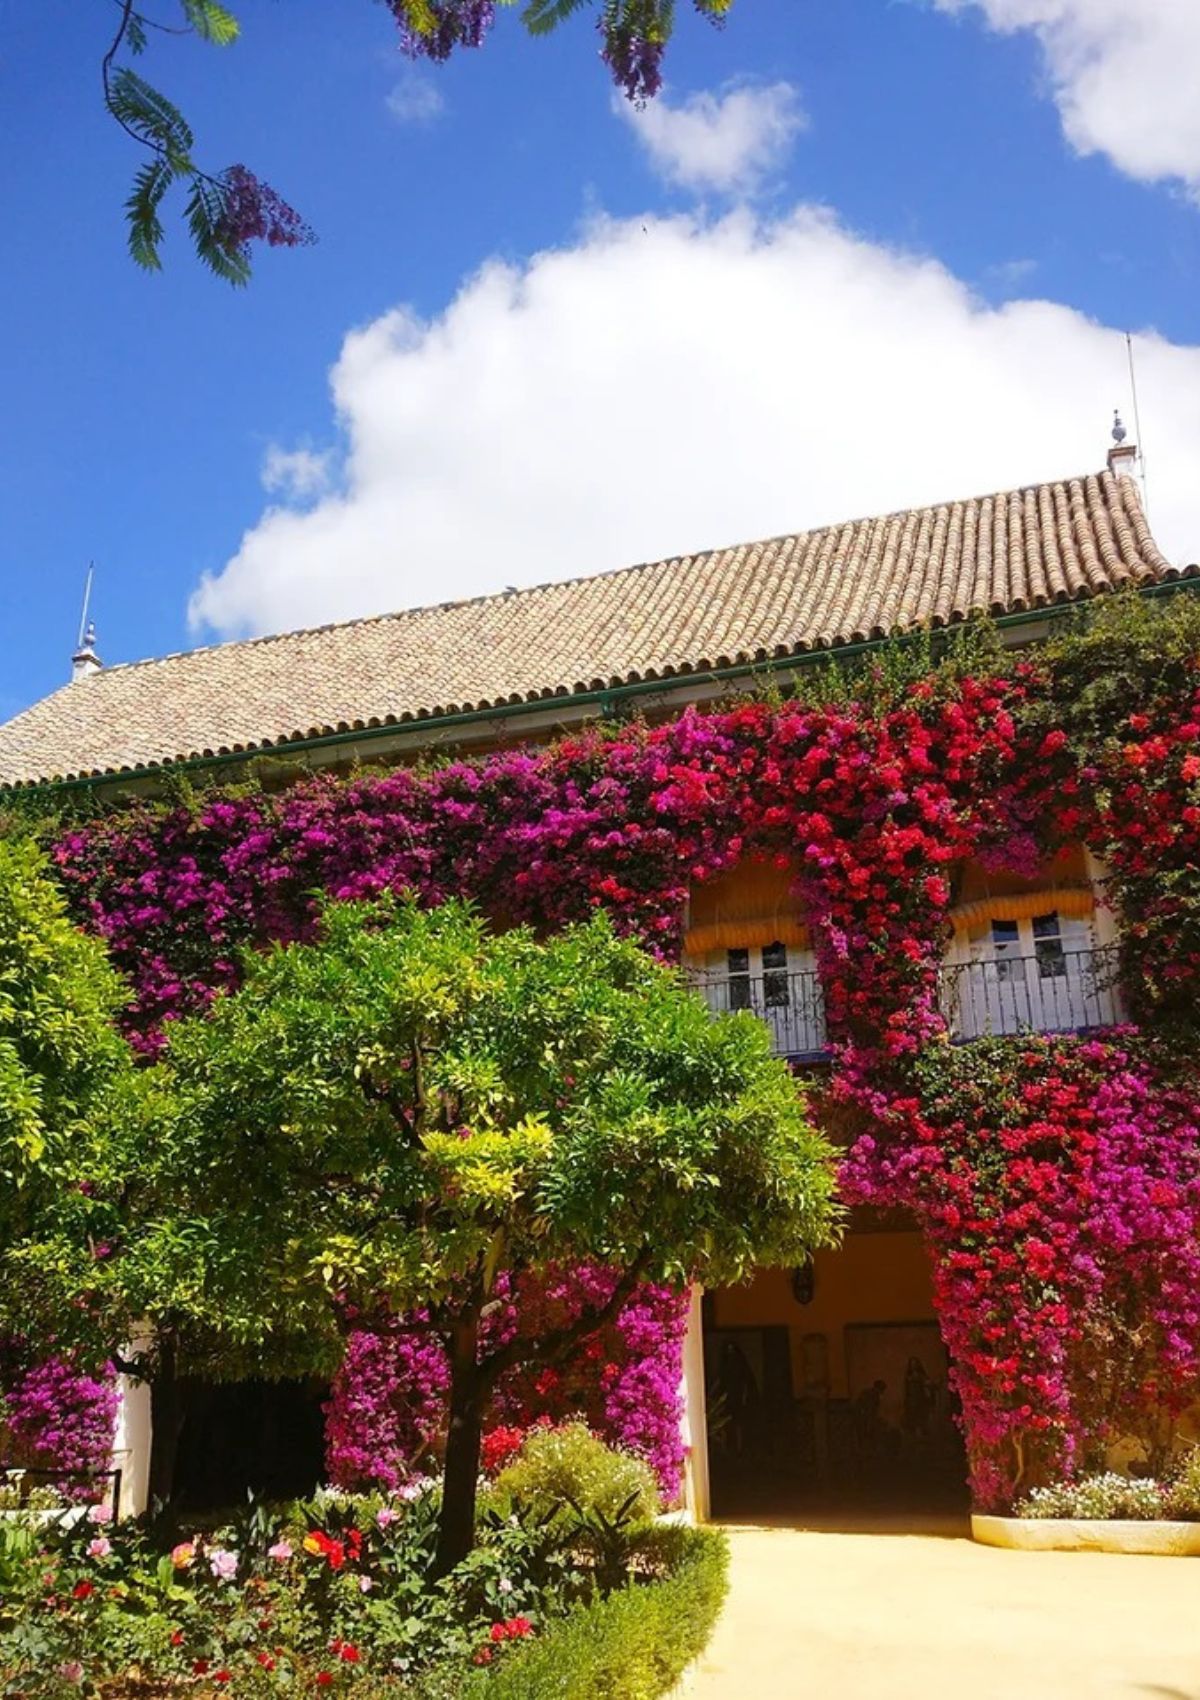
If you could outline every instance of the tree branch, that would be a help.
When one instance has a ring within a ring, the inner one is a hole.
[[[651,1260],[651,1252],[649,1247],[643,1249],[617,1282],[609,1299],[598,1309],[586,1311],[572,1323],[543,1335],[533,1341],[518,1336],[484,1360],[479,1366],[481,1379],[485,1387],[490,1388],[501,1375],[518,1363],[529,1362],[546,1365],[562,1362],[582,1342],[597,1332],[618,1315],[644,1276]]]

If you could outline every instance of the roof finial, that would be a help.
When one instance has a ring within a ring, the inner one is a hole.
[[[1127,434],[1126,428],[1122,420],[1118,409],[1114,409],[1112,433],[1112,440],[1119,445],[1125,441]]]
[[[96,636],[95,622],[88,617],[94,573],[94,565],[89,563],[85,586],[77,650],[72,657],[72,678],[76,680],[83,679],[100,670],[103,665],[95,650]]]

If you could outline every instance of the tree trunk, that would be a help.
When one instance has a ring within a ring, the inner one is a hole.
[[[159,1341],[156,1370],[151,1380],[151,1451],[148,1488],[150,1509],[169,1503],[173,1494],[178,1445],[184,1417],[182,1396],[178,1377],[175,1342],[168,1337]]]
[[[451,1377],[442,1507],[434,1574],[443,1576],[469,1555],[474,1543],[477,1489],[486,1398],[486,1387],[477,1362],[479,1315],[475,1314],[454,1327],[451,1345]]]

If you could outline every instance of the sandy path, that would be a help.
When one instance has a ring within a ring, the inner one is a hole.
[[[731,1595],[708,1652],[687,1688],[687,1700],[936,1700],[960,1695],[982,1700],[1200,1700],[1200,1560],[1060,1553],[1026,1554],[981,1547],[960,1536],[878,1533],[816,1533],[792,1529],[732,1528]]]

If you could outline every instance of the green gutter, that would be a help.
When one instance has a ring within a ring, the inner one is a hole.
[[[926,627],[892,636],[716,669],[617,685],[602,689],[498,705],[493,708],[425,717],[302,738],[240,752],[198,756],[137,768],[0,788],[0,797],[44,795],[155,779],[161,776],[271,760],[287,761],[295,754],[420,732],[462,727],[551,710],[554,706],[599,707],[602,717],[608,717],[617,703],[637,697],[682,689],[694,684],[720,684],[856,658],[893,646],[910,644],[925,636],[949,641],[970,622],[965,621],[930,632]],[[1061,603],[992,618],[991,624],[1001,631],[1068,618],[1090,605],[1090,601]],[[1153,601],[1180,593],[1200,594],[1200,576],[1139,588],[1137,596]]]

